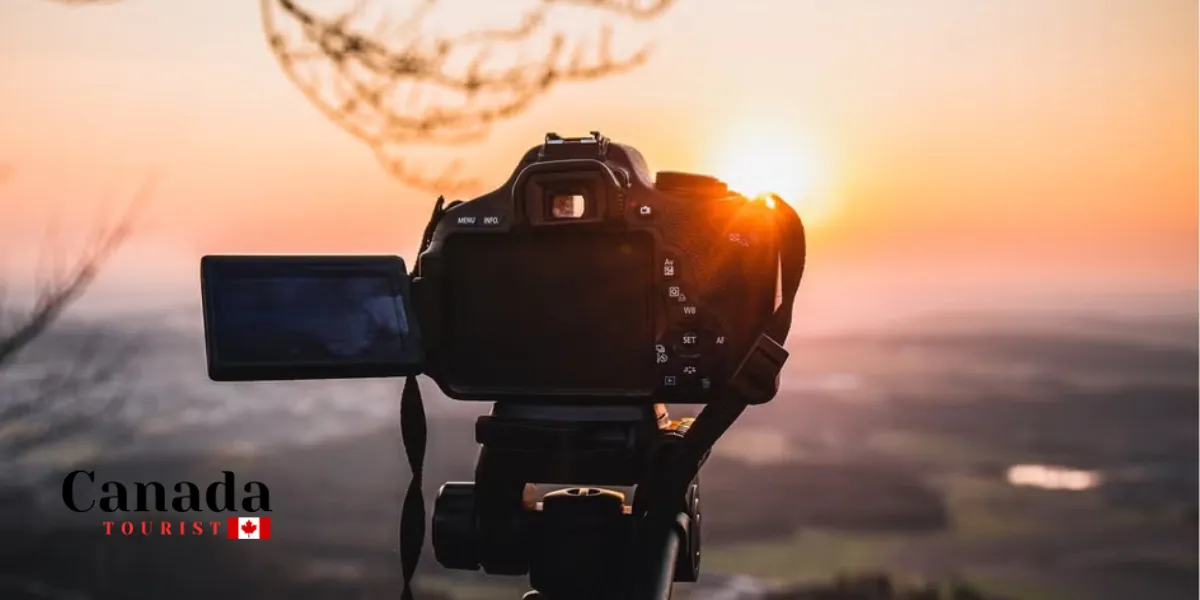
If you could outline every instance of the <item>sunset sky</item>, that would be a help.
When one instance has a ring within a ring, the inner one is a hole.
[[[809,219],[811,256],[801,304],[811,323],[852,323],[866,315],[951,307],[1115,308],[1149,311],[1195,309],[1197,282],[1197,7],[1187,0],[841,0],[682,0],[651,25],[629,25],[628,33],[655,42],[651,62],[631,73],[594,83],[565,84],[540,99],[529,113],[497,126],[486,143],[454,151],[489,188],[504,181],[519,155],[549,131],[577,135],[593,129],[642,149],[652,168],[709,172],[747,188],[776,188]],[[412,257],[434,197],[389,180],[368,148],[325,119],[286,78],[264,41],[258,2],[223,0],[134,0],[75,9],[51,1],[25,0],[0,7],[0,163],[13,167],[0,191],[0,235],[9,271],[20,272],[51,215],[80,220],[125,197],[153,172],[159,177],[148,230],[114,265],[96,296],[151,290],[195,291],[198,255],[209,252],[378,252]],[[528,3],[448,1],[446,9],[511,24]],[[566,25],[591,28],[594,16],[577,10]],[[409,156],[435,166],[442,155],[416,148]]]

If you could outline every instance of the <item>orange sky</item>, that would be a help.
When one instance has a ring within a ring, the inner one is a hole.
[[[629,31],[656,40],[653,60],[637,72],[601,82],[564,86],[543,97],[530,113],[497,127],[487,143],[457,153],[490,185],[503,181],[518,155],[549,131],[578,135],[592,129],[641,148],[653,168],[703,171],[745,180],[749,155],[799,175],[768,179],[807,193],[812,249],[806,285],[814,315],[835,320],[835,307],[886,312],[897,297],[917,306],[954,305],[986,297],[1043,306],[1185,292],[1194,310],[1197,276],[1197,8],[1185,0],[838,1],[800,0],[682,0],[656,23]],[[160,174],[150,232],[117,263],[106,284],[110,290],[180,283],[194,286],[196,256],[204,252],[317,251],[412,253],[433,198],[389,180],[366,148],[323,118],[284,77],[262,38],[257,1],[135,0],[83,9],[29,0],[0,7],[0,162],[16,166],[0,193],[0,230],[9,264],[23,261],[51,206],[59,215],[91,215],[103,199],[123,197],[151,170]],[[454,9],[504,21],[494,3],[447,0]],[[579,12],[571,25],[590,24]]]

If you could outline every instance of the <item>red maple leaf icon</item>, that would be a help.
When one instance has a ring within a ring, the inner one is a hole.
[[[241,528],[242,531],[249,535],[253,534],[256,531],[257,527],[253,522],[249,521],[245,521]]]

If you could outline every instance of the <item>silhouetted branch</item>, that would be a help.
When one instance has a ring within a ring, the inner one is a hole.
[[[75,259],[67,260],[52,234],[42,252],[32,308],[21,312],[6,304],[7,297],[0,284],[0,372],[5,375],[4,387],[0,389],[0,454],[10,459],[37,448],[72,438],[119,412],[126,397],[116,385],[134,350],[132,340],[116,346],[98,332],[64,342],[65,353],[55,347],[53,355],[30,365],[18,365],[17,357],[42,338],[69,306],[83,295],[109,260],[134,232],[140,211],[150,194],[150,188],[145,186],[113,221],[95,229]]]
[[[84,293],[105,264],[133,232],[137,213],[148,197],[149,189],[143,189],[113,223],[95,230],[78,256],[69,266],[63,263],[62,248],[57,246],[45,248],[42,256],[45,267],[39,270],[37,296],[32,310],[23,318],[15,319],[0,306],[0,369],[4,368],[18,353],[39,336],[58,318],[67,307]]]
[[[614,56],[611,48],[612,28],[604,27],[597,42],[571,41],[564,33],[548,31],[547,18],[556,6],[586,7],[631,20],[651,20],[666,11],[676,0],[544,0],[522,14],[511,27],[482,29],[450,36],[434,36],[423,30],[428,14],[439,0],[419,0],[410,14],[398,23],[373,18],[370,33],[353,26],[363,19],[363,3],[345,12],[322,16],[293,0],[260,0],[266,37],[285,74],[327,118],[372,148],[381,164],[395,178],[413,187],[448,192],[475,184],[461,177],[461,163],[453,163],[435,178],[426,177],[398,154],[398,147],[419,143],[459,145],[484,139],[493,124],[528,110],[533,102],[559,83],[593,80],[629,71],[646,62],[651,48],[644,46],[624,56]],[[551,37],[542,57],[530,61],[519,58],[535,35],[546,32]],[[496,50],[509,50],[512,57],[495,61]],[[282,30],[286,24],[295,30],[289,35]]]

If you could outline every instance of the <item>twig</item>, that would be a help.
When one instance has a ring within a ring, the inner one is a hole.
[[[319,16],[293,0],[260,0],[264,33],[286,76],[327,118],[370,147],[383,167],[396,179],[414,188],[448,193],[475,186],[477,182],[463,177],[461,162],[455,161],[431,178],[398,154],[398,149],[416,144],[461,145],[482,140],[496,123],[528,111],[536,100],[558,84],[599,79],[629,71],[645,63],[652,49],[646,45],[625,56],[616,58],[611,51],[612,28],[604,27],[595,44],[569,40],[562,32],[545,32],[547,17],[556,6],[588,7],[631,20],[655,19],[673,5],[676,0],[545,0],[520,16],[513,26],[472,31],[452,36],[431,37],[422,33],[422,25],[437,0],[421,0],[408,16],[395,25],[379,19],[369,33],[350,26],[361,14],[363,5],[330,17]],[[499,63],[493,60],[495,46],[503,44],[525,45],[536,33],[550,33],[550,45],[540,60]],[[299,33],[287,36],[281,27],[289,20]],[[465,68],[454,59],[469,56]]]

